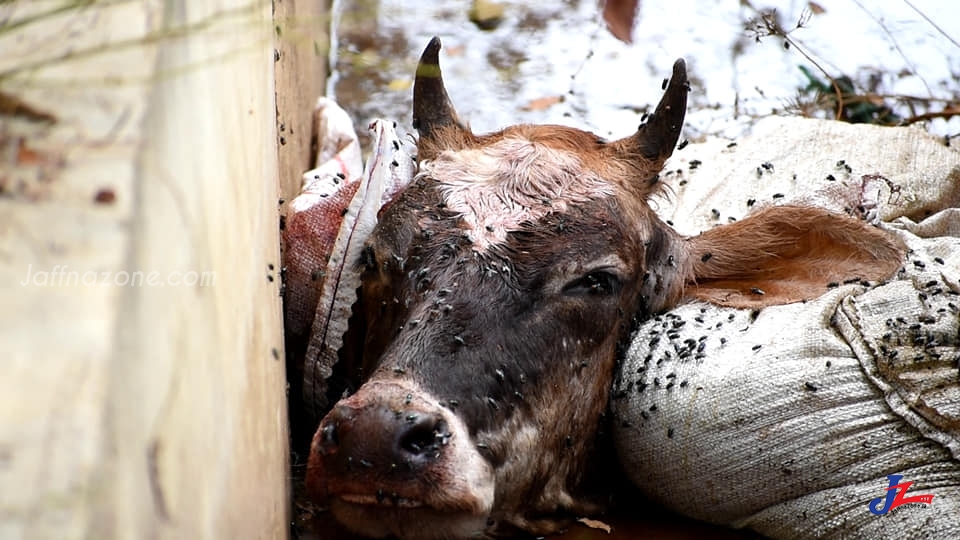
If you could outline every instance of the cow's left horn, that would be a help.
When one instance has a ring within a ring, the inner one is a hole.
[[[673,66],[673,73],[665,92],[655,110],[646,123],[640,125],[635,134],[617,142],[623,152],[631,157],[638,154],[650,162],[651,166],[658,172],[677,144],[682,128],[686,110],[687,96],[690,89],[684,59],[678,59]]]
[[[416,73],[413,96],[413,127],[418,130],[422,141],[435,142],[437,131],[445,127],[453,127],[464,129],[451,103],[443,82],[441,70],[439,64],[439,51],[442,43],[438,37],[433,37],[422,53]]]

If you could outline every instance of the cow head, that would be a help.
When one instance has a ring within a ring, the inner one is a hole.
[[[620,347],[628,340],[632,324],[692,296],[727,305],[759,306],[814,297],[825,291],[827,282],[852,276],[878,280],[900,264],[899,247],[884,234],[856,220],[810,208],[778,207],[693,238],[682,237],[659,219],[647,203],[660,189],[658,174],[681,132],[689,87],[683,60],[676,61],[668,88],[652,117],[633,135],[613,142],[570,127],[517,125],[492,134],[475,135],[460,122],[445,92],[438,62],[439,40],[433,39],[422,55],[414,91],[414,125],[418,129],[420,172],[414,182],[384,210],[359,262],[363,283],[347,340],[346,362],[362,382],[356,393],[340,401],[321,423],[314,438],[308,468],[308,490],[329,503],[338,519],[354,530],[371,537],[446,538],[493,536],[518,529],[535,534],[553,533],[573,519],[599,510],[585,488]]]

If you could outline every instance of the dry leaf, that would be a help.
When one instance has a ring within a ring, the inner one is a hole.
[[[808,3],[808,7],[813,14],[817,15],[821,14],[825,12],[825,8],[816,2],[810,1]]]
[[[468,14],[470,20],[482,30],[492,30],[496,28],[504,18],[504,6],[500,3],[489,0],[474,0]]]
[[[444,49],[448,57],[458,57],[463,55],[465,51],[465,45],[460,45],[446,46]]]
[[[606,0],[603,9],[603,17],[610,31],[616,38],[625,43],[632,44],[632,34],[638,9],[639,0]]]
[[[556,95],[554,96],[548,96],[532,100],[520,108],[523,110],[528,111],[541,111],[564,101],[564,95]]]
[[[19,138],[16,159],[15,161],[17,165],[41,165],[47,160],[43,153],[39,152],[28,147],[24,138]]]
[[[408,89],[412,86],[412,80],[408,78],[402,78],[400,79],[395,79],[391,80],[388,84],[388,89],[394,91],[404,91]]]
[[[612,532],[612,528],[607,524],[601,521],[587,518],[579,518],[578,522],[590,528],[595,529],[602,530],[608,534]]]

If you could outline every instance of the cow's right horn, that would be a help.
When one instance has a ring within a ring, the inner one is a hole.
[[[421,143],[418,153],[420,159],[429,159],[436,153],[446,147],[461,147],[469,132],[460,121],[451,103],[443,82],[439,61],[439,51],[442,43],[438,37],[433,37],[426,47],[421,56],[416,72],[413,95],[413,127],[419,132]],[[446,128],[453,128],[452,137],[448,135],[442,143],[439,133]]]

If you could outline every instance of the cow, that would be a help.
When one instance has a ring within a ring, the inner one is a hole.
[[[826,292],[830,284],[852,278],[884,280],[902,264],[904,247],[885,232],[851,216],[803,206],[773,206],[692,237],[682,236],[657,217],[649,201],[665,191],[659,173],[676,145],[682,129],[689,87],[684,60],[677,60],[660,104],[634,134],[612,142],[587,131],[558,125],[515,125],[491,134],[475,135],[459,118],[446,92],[439,64],[440,40],[434,37],[424,50],[417,68],[413,96],[413,122],[418,134],[419,171],[413,182],[385,207],[357,262],[361,285],[341,356],[342,367],[360,386],[339,401],[320,423],[312,440],[305,485],[311,496],[329,506],[337,520],[364,537],[412,539],[502,537],[520,532],[541,535],[558,532],[580,517],[594,515],[604,508],[602,465],[609,461],[603,431],[608,397],[620,355],[637,322],[694,298],[720,305],[757,308],[812,299]]]

